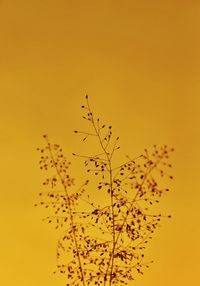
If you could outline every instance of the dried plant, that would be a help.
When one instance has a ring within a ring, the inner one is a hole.
[[[75,187],[74,180],[69,173],[69,163],[64,156],[62,150],[59,145],[50,143],[45,134],[46,145],[43,149],[38,149],[41,153],[40,168],[46,170],[52,170],[52,176],[46,179],[43,184],[51,187],[49,192],[39,194],[46,197],[40,204],[46,207],[53,207],[53,215],[46,218],[49,223],[55,222],[56,228],[62,227],[64,230],[58,241],[57,248],[57,267],[59,272],[66,275],[67,285],[101,285],[105,286],[118,285],[128,285],[128,281],[133,281],[137,273],[143,274],[143,269],[149,266],[149,262],[145,261],[144,251],[148,242],[157,228],[162,217],[171,217],[153,213],[154,206],[169,189],[160,187],[158,176],[172,178],[165,170],[172,165],[168,163],[169,155],[174,150],[165,146],[158,148],[154,145],[152,153],[144,149],[144,154],[134,159],[130,158],[124,163],[115,167],[114,158],[119,148],[119,137],[114,137],[111,126],[107,126],[94,116],[89,103],[88,96],[86,96],[86,103],[82,108],[84,112],[83,118],[87,121],[91,129],[89,132],[77,131],[74,132],[83,136],[83,142],[92,137],[96,138],[98,150],[94,154],[86,155],[72,154],[83,159],[89,177],[95,178],[96,188],[93,192],[98,192],[102,199],[98,203],[92,199],[92,194],[88,191],[89,179],[77,190]]]

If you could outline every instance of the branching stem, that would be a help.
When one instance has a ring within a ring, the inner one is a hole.
[[[107,148],[108,144],[105,145],[107,146],[104,146],[103,141],[100,135],[100,128],[96,126],[94,119],[93,114],[91,111],[91,110],[88,99],[87,97],[87,105],[90,116],[91,122],[94,128],[95,132],[95,133],[97,136],[101,147],[103,151],[106,156],[108,163],[109,180],[110,194],[111,207],[112,227],[112,236],[113,242],[112,251],[111,251],[109,260],[107,268],[104,279],[104,285],[106,285],[107,275],[108,277],[109,267],[110,269],[110,274],[109,285],[113,284],[112,283],[113,270],[114,262],[114,258],[116,243],[116,237],[115,222],[114,203],[114,198],[113,179],[113,175],[112,164],[111,159],[112,159],[115,148],[117,141],[118,140],[115,141],[113,149],[111,153],[107,152]]]
[[[74,240],[74,245],[76,250],[78,261],[79,267],[81,274],[81,279],[83,286],[87,286],[86,285],[84,277],[84,273],[81,261],[81,259],[79,251],[77,239],[76,234],[74,221],[73,216],[73,212],[71,206],[70,198],[67,189],[67,187],[63,179],[60,171],[58,167],[54,158],[53,151],[52,153],[50,142],[49,144],[48,139],[46,136],[45,138],[47,142],[48,147],[49,145],[49,150],[52,161],[53,164],[58,176],[59,176],[60,180],[61,183],[65,192],[67,200],[67,206],[69,210],[69,214],[71,223],[72,232]]]

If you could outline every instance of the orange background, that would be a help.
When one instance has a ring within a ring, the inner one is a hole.
[[[171,186],[173,191],[163,200],[162,211],[173,215],[172,220],[163,222],[161,228],[149,246],[147,254],[156,261],[141,279],[138,275],[135,282],[129,285],[139,286],[198,285],[200,252],[199,207],[200,196],[199,185],[200,136],[199,129],[200,120],[199,113],[200,98],[199,71],[199,52],[200,2],[194,0],[144,1],[126,0],[122,1],[96,0],[36,0],[32,1],[12,0],[1,0],[0,5],[0,95],[1,190],[0,211],[1,232],[0,241],[1,255],[0,284],[6,286],[42,286],[65,285],[63,277],[52,275],[55,265],[55,250],[58,234],[48,225],[42,222],[42,217],[46,214],[43,210],[32,207],[38,200],[37,193],[41,191],[41,181],[43,177],[38,168],[38,155],[35,149],[43,143],[41,136],[47,132],[53,141],[62,145],[67,155],[79,149],[79,139],[71,132],[81,125],[79,106],[83,103],[85,92],[90,95],[92,106],[103,120],[113,125],[116,132],[121,138],[121,154],[135,156],[141,153],[144,148],[150,148],[154,143],[165,144],[175,147],[176,151],[173,156],[173,172],[175,179]],[[82,169],[74,168],[74,175],[82,174]]]

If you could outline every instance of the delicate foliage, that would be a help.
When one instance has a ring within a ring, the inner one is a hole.
[[[86,95],[86,105],[82,106],[84,113],[83,118],[89,122],[91,132],[74,131],[82,136],[84,141],[90,137],[95,137],[99,147],[95,155],[85,156],[72,154],[77,157],[84,158],[84,163],[88,173],[97,177],[97,192],[101,192],[105,199],[98,204],[91,201],[88,193],[87,200],[82,197],[89,180],[77,191],[71,191],[75,181],[68,173],[69,164],[63,154],[59,145],[51,145],[45,135],[46,144],[46,148],[38,150],[42,153],[40,164],[42,169],[46,170],[51,169],[54,173],[51,177],[45,180],[44,184],[52,189],[47,193],[48,201],[40,203],[46,207],[53,207],[54,215],[46,218],[49,223],[55,221],[56,228],[61,227],[65,229],[58,242],[57,250],[58,268],[61,273],[65,273],[68,285],[102,285],[106,286],[117,285],[128,285],[128,281],[134,280],[137,273],[142,274],[145,267],[149,267],[149,263],[144,260],[144,252],[146,245],[159,225],[162,215],[152,213],[152,208],[168,190],[160,187],[158,176],[172,178],[165,170],[172,165],[168,163],[169,155],[174,150],[164,146],[160,148],[154,146],[153,151],[149,152],[145,149],[143,154],[133,160],[128,158],[127,162],[115,167],[112,159],[119,148],[119,137],[114,137],[111,125],[107,126],[94,116],[89,104],[88,98]],[[88,208],[77,211],[83,202],[87,202]],[[63,262],[59,263],[61,256]],[[57,189],[59,184],[62,189]],[[96,233],[96,237],[91,234]]]
[[[39,194],[46,197],[39,203],[47,208],[49,207],[53,208],[53,215],[46,218],[49,223],[55,223],[55,229],[61,227],[65,229],[58,240],[57,247],[57,265],[59,273],[67,273],[67,278],[71,283],[67,285],[72,285],[76,286],[80,285],[81,280],[85,286],[83,269],[81,261],[81,242],[83,241],[84,231],[84,226],[79,222],[79,218],[76,212],[76,207],[80,198],[85,191],[84,187],[88,184],[88,180],[84,184],[78,191],[72,192],[71,188],[74,184],[74,179],[69,174],[69,168],[70,162],[64,157],[63,152],[59,145],[50,143],[47,136],[43,135],[46,141],[46,145],[43,149],[37,148],[41,152],[40,169],[47,171],[52,171],[52,176],[47,178],[42,184],[51,188],[47,193],[41,193]],[[67,253],[68,261],[62,262],[64,257]]]

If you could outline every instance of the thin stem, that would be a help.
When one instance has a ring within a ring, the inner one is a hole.
[[[69,210],[69,212],[71,223],[72,231],[74,239],[75,249],[76,249],[79,266],[79,267],[81,274],[81,280],[83,284],[83,286],[86,286],[85,282],[83,269],[82,265],[79,251],[78,246],[78,244],[76,236],[75,227],[71,205],[70,198],[68,193],[66,184],[65,184],[61,174],[54,158],[53,151],[52,153],[50,142],[49,144],[47,137],[46,140],[49,147],[49,150],[52,161],[58,176],[59,176],[60,180],[65,192],[67,199],[67,206]]]
[[[99,140],[101,147],[105,154],[107,158],[108,164],[109,178],[110,192],[111,208],[112,224],[112,228],[113,242],[112,251],[111,251],[108,265],[104,279],[104,285],[106,285],[106,280],[108,273],[110,267],[110,276],[109,285],[111,285],[112,281],[112,277],[114,262],[114,257],[116,242],[115,243],[116,238],[115,231],[115,222],[114,203],[114,198],[113,179],[113,173],[111,161],[113,154],[115,150],[116,142],[117,144],[118,139],[115,141],[113,149],[110,155],[106,150],[107,146],[107,143],[105,147],[104,145],[100,135],[100,128],[97,128],[95,123],[94,120],[93,114],[92,114],[88,99],[86,96],[87,104],[92,124],[94,128],[96,134]]]
[[[148,176],[151,172],[158,164],[161,161],[162,157],[162,156],[152,165],[150,165],[146,173],[143,178],[142,183],[141,183],[139,188],[134,197],[128,211],[127,212],[124,218],[123,222],[121,226],[121,228],[123,228],[126,222],[131,209],[132,209],[133,206],[136,201],[137,198]],[[116,239],[116,244],[118,241],[120,236],[120,232],[119,232]]]

